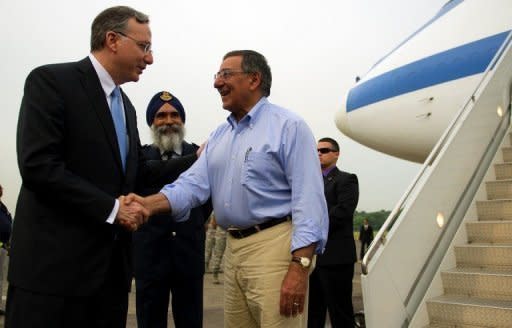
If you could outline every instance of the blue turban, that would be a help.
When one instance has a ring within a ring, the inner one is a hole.
[[[184,108],[179,100],[168,91],[161,91],[154,95],[150,101],[147,108],[146,115],[146,120],[149,127],[153,124],[154,118],[157,112],[165,102],[169,104],[177,110],[180,116],[183,123],[185,123],[185,112]]]

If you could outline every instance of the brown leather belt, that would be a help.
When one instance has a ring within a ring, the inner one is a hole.
[[[233,237],[237,239],[241,239],[247,237],[256,233],[284,222],[291,220],[291,216],[289,215],[281,218],[271,219],[263,223],[255,225],[245,229],[241,229],[230,227],[226,231]]]

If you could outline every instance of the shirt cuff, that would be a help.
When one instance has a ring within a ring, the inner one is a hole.
[[[119,200],[117,199],[115,199],[115,202],[114,207],[112,211],[106,221],[107,223],[112,224],[114,223],[116,217],[119,210],[120,205],[119,204]]]

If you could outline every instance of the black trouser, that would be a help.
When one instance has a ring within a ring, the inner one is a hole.
[[[371,242],[372,241],[361,241],[360,258],[361,262],[362,261],[365,254]]]
[[[5,327],[8,328],[126,328],[126,324],[128,305],[128,292],[125,284],[126,280],[122,269],[120,256],[113,256],[114,260],[109,271],[108,276],[103,286],[97,293],[87,296],[63,296],[42,294],[14,286],[9,284],[7,297]]]
[[[174,322],[176,328],[201,328],[203,315],[203,275],[184,277],[178,277],[174,275],[169,275],[166,279],[158,280],[146,280],[136,279],[136,308],[138,328],[164,328],[168,327],[167,323],[170,294],[172,294],[172,310]]]
[[[326,313],[328,309],[332,328],[350,328],[354,327],[352,296],[352,280],[354,273],[354,264],[342,264],[340,265],[321,267],[316,267],[310,277],[309,291],[308,320],[308,328],[325,328]]]

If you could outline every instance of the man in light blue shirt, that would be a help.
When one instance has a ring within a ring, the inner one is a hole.
[[[267,99],[270,93],[271,73],[265,58],[254,50],[231,51],[225,55],[219,71],[215,76],[214,86],[221,96],[224,108],[232,113],[227,120],[212,133],[202,154],[196,163],[174,183],[165,186],[158,194],[143,198],[133,195],[127,197],[127,201],[135,200],[142,203],[151,213],[172,210],[173,217],[178,221],[186,219],[190,209],[199,206],[211,196],[218,224],[229,231],[225,259],[225,327],[305,327],[306,321],[303,313],[307,311],[307,282],[314,254],[322,252],[327,238],[328,217],[323,188],[323,181],[316,151],[316,143],[311,131],[302,119],[290,111],[270,103]]]

